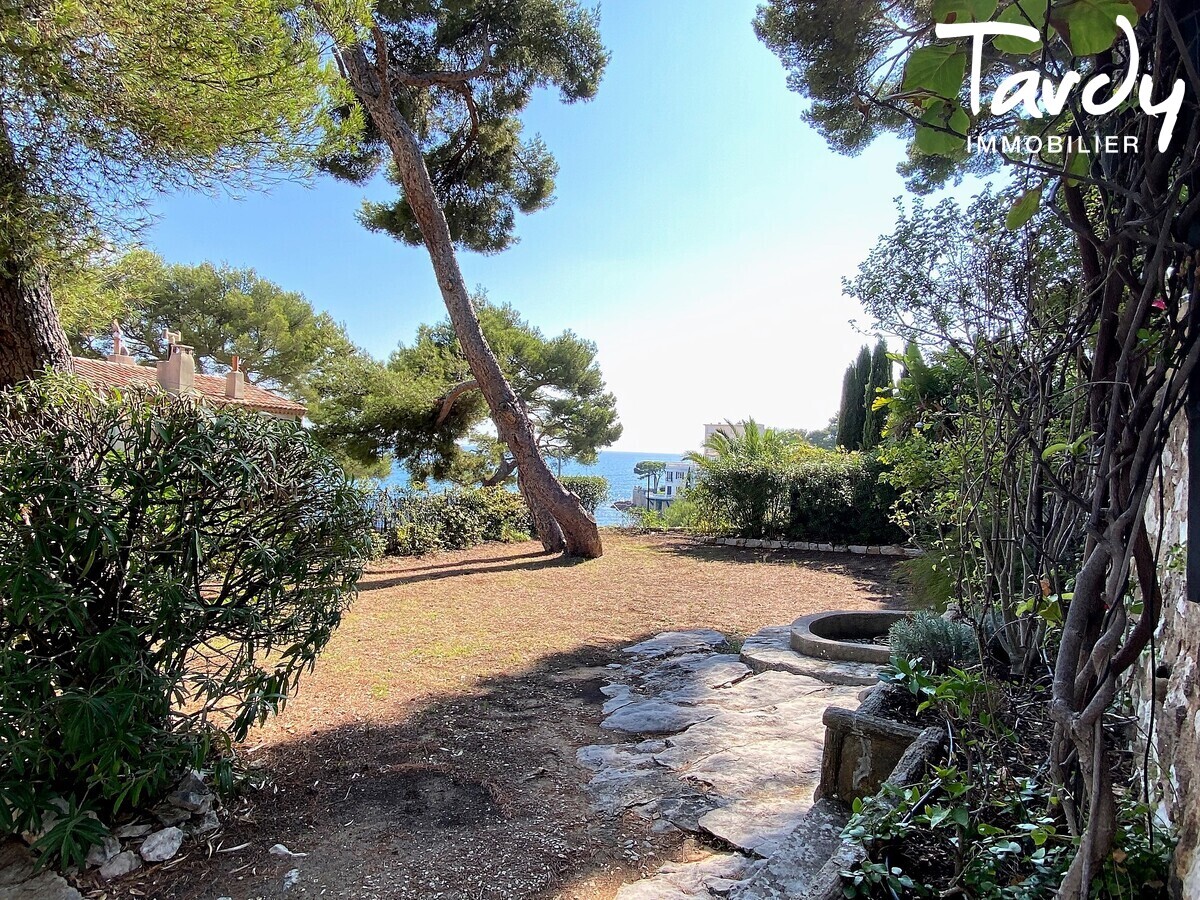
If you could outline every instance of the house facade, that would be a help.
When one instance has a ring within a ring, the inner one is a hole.
[[[656,487],[652,482],[648,488],[645,484],[634,487],[630,505],[661,512],[670,506],[679,496],[682,491],[695,482],[697,466],[692,462],[683,461],[669,463],[659,478]]]

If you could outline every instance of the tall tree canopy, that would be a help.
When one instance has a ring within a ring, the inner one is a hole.
[[[69,365],[68,346],[52,308],[47,268],[100,228],[110,230],[132,224],[149,192],[167,187],[207,188],[217,183],[306,165],[317,156],[335,152],[342,133],[354,132],[362,117],[351,112],[336,126],[323,112],[344,90],[322,58],[322,47],[310,18],[298,7],[237,0],[123,0],[87,5],[50,0],[34,0],[0,8],[0,385],[20,380],[45,365]]]
[[[373,371],[362,362],[357,381],[347,378],[341,389],[350,395],[341,399],[332,392],[325,402],[331,413],[317,431],[332,444],[341,445],[364,464],[388,455],[403,463],[415,480],[437,479],[476,484],[503,484],[517,469],[509,449],[487,426],[489,412],[449,319],[434,325],[422,325],[413,344],[399,347],[385,366]],[[568,331],[550,338],[522,319],[512,306],[491,304],[481,295],[474,301],[486,338],[534,427],[538,447],[543,456],[594,463],[599,449],[616,441],[621,433],[613,395],[607,391],[597,362],[595,345]],[[331,411],[337,405],[347,412],[338,416]]]
[[[111,352],[110,325],[115,318],[120,321],[128,351],[147,360],[166,358],[165,330],[179,333],[184,344],[193,345],[201,372],[226,372],[234,355],[249,381],[306,401],[316,399],[311,382],[314,373],[329,365],[332,358],[355,352],[343,328],[327,313],[317,313],[302,294],[287,290],[249,270],[226,266],[166,264],[158,255],[139,248],[111,262],[71,269],[55,283],[56,302],[69,339],[76,351],[90,355]]]
[[[520,116],[536,88],[555,88],[566,103],[593,97],[608,59],[598,33],[598,15],[573,0],[435,0],[431,2],[383,2],[377,7],[368,25],[352,37],[347,33],[354,25],[322,5],[335,39],[335,58],[371,124],[363,143],[352,153],[330,156],[330,170],[360,178],[376,170],[390,150],[394,180],[403,191],[396,203],[364,207],[365,224],[426,247],[456,335],[500,437],[520,469],[520,482],[544,547],[593,559],[604,552],[595,522],[578,501],[555,480],[539,448],[536,431],[486,339],[457,260],[456,246],[492,252],[511,244],[516,210],[532,211],[546,205],[552,193],[553,163],[539,141],[521,141]]]
[[[816,0],[768,0],[755,20],[759,35],[784,63],[791,86],[812,100],[807,117],[840,152],[855,153],[886,131],[909,140],[910,157],[902,167],[918,190],[973,172],[1006,167],[1014,182],[1006,225],[1016,231],[1047,209],[1070,228],[1078,248],[1082,291],[1074,301],[1047,311],[1024,297],[1019,322],[1053,330],[1036,349],[1036,366],[1048,373],[1078,362],[1073,389],[1083,398],[1083,412],[1070,423],[1066,439],[1091,461],[1087,490],[1060,492],[1084,515],[1086,540],[1055,664],[1051,709],[1056,725],[1050,768],[1070,801],[1073,786],[1082,787],[1067,808],[1081,847],[1060,888],[1060,898],[1084,898],[1114,842],[1116,816],[1112,759],[1102,722],[1121,677],[1151,640],[1161,602],[1156,544],[1147,533],[1144,512],[1153,477],[1200,354],[1200,311],[1195,282],[1200,244],[1200,22],[1193,0],[865,0],[835,5]],[[1010,34],[971,38],[962,29],[987,20],[1006,24]],[[1093,152],[1114,136],[1137,142],[1122,152]],[[1130,578],[1135,578],[1146,606],[1139,613],[1128,606]],[[1002,139],[997,149],[971,153],[968,140]],[[1033,448],[1038,459],[1051,448]],[[1056,476],[1046,461],[1046,480]]]

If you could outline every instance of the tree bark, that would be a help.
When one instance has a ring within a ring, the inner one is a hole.
[[[0,264],[0,389],[34,377],[47,366],[70,371],[71,361],[69,346],[53,305],[48,276],[40,266],[24,266],[11,260],[2,260]]]
[[[37,259],[32,236],[23,232],[26,215],[20,208],[26,196],[25,175],[17,160],[4,120],[0,117],[0,192],[5,208],[0,209],[0,217],[10,223],[0,241],[0,389],[34,377],[47,366],[70,371],[71,359],[69,345],[53,304],[48,274]]]
[[[375,65],[369,60],[361,44],[336,51],[350,85],[393,154],[394,163],[407,200],[421,230],[450,319],[474,377],[489,406],[500,437],[507,444],[517,464],[522,489],[534,514],[552,517],[563,535],[563,546],[569,555],[598,559],[604,553],[596,522],[555,478],[539,453],[533,429],[485,338],[460,269],[446,218],[439,202],[416,137],[394,103],[386,72],[386,50],[376,29]],[[556,549],[553,530],[541,539],[548,550]]]

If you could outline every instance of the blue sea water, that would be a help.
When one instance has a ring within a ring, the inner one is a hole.
[[[633,471],[635,465],[642,460],[658,460],[666,462],[677,462],[683,460],[683,454],[630,452],[622,451],[600,451],[596,466],[583,466],[573,461],[562,464],[561,471],[557,463],[551,462],[551,469],[562,476],[579,475],[598,475],[607,479],[610,487],[609,499],[596,510],[597,523],[604,528],[627,524],[627,518],[611,506],[615,501],[631,499],[633,489],[638,480]],[[407,473],[398,467],[383,483],[400,486],[407,484]]]
[[[683,460],[683,454],[642,453],[619,451],[601,451],[596,466],[584,467],[574,462],[564,463],[561,472],[562,476],[575,475],[598,475],[606,478],[610,486],[609,500],[596,511],[597,523],[601,526],[615,526],[628,523],[627,517],[611,506],[613,502],[631,499],[633,489],[639,480],[633,471],[635,465],[642,460],[658,460],[666,462],[677,462]],[[558,466],[552,462],[551,468],[558,474]]]

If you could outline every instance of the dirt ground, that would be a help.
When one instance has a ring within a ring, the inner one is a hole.
[[[253,734],[239,754],[256,784],[226,806],[222,830],[175,861],[89,893],[90,897],[201,900],[297,897],[364,898],[611,898],[619,885],[704,850],[677,834],[649,834],[637,819],[614,821],[589,816],[576,749],[612,739],[598,728],[606,666],[621,659],[621,648],[660,631],[707,627],[736,637],[822,609],[877,608],[900,600],[890,559],[708,547],[683,538],[610,533],[603,559],[580,563],[546,555],[536,544],[490,545],[468,551],[378,564],[363,580],[361,594],[312,674],[281,716]],[[277,858],[267,852],[278,842],[300,856]]]

